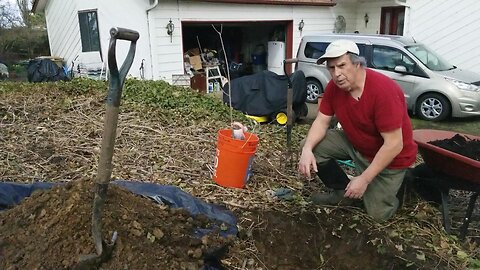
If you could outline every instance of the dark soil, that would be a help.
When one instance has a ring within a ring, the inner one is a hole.
[[[115,185],[110,185],[103,215],[103,238],[108,241],[116,230],[118,237],[111,259],[102,265],[100,269],[189,269],[215,270],[223,268],[235,270],[306,269],[476,269],[468,266],[480,265],[478,241],[460,243],[443,231],[439,212],[424,202],[414,202],[403,206],[390,221],[380,224],[372,221],[362,209],[350,207],[316,207],[305,201],[311,192],[324,190],[318,181],[306,181],[276,163],[283,160],[284,132],[267,126],[257,129],[262,138],[261,146],[257,151],[252,168],[253,176],[246,188],[241,190],[222,188],[212,183],[210,171],[215,153],[215,138],[219,127],[229,126],[230,122],[190,118],[200,114],[210,115],[203,107],[196,107],[191,104],[205,104],[218,109],[217,103],[192,101],[192,94],[184,89],[169,96],[158,87],[144,87],[143,82],[131,81],[132,89],[129,94],[143,99],[161,96],[165,109],[152,109],[129,103],[124,105],[120,118],[112,179],[134,179],[167,185],[174,185],[205,201],[224,205],[234,210],[238,220],[238,235],[227,238],[218,236],[225,226],[202,238],[193,237],[195,229],[212,227],[214,221],[202,216],[192,216],[186,211],[156,204],[149,199],[135,195]],[[20,92],[16,94],[0,94],[0,181],[27,183],[42,181],[69,181],[67,185],[59,186],[47,191],[38,191],[14,208],[0,212],[0,270],[29,269],[72,269],[82,255],[93,254],[95,250],[91,233],[92,185],[83,179],[94,179],[99,156],[104,107],[104,95],[83,92],[76,89],[91,89],[96,82],[72,81],[73,85],[59,85],[74,93],[68,95],[50,84],[18,85]],[[465,211],[466,195],[452,196],[451,212],[453,229],[459,228]],[[270,197],[277,188],[288,188],[297,192],[290,202]],[[480,218],[476,210],[470,223],[469,240],[479,240]],[[140,95],[142,89],[155,89],[153,93]],[[292,135],[305,133],[298,132],[302,127],[296,126]],[[463,249],[473,258],[464,259]],[[292,136],[294,141],[300,142],[300,136]],[[478,199],[475,210],[480,209]]]
[[[136,196],[114,185],[110,185],[103,221],[105,238],[111,236],[114,230],[118,232],[119,238],[111,260],[102,265],[102,269],[198,269],[205,265],[204,258],[214,251],[223,250],[232,243],[231,238],[224,239],[215,233],[199,239],[192,236],[194,229],[200,227],[209,227],[211,221],[203,217],[192,217],[182,209],[171,209],[159,206],[147,199]],[[18,206],[2,214],[0,229],[2,233],[1,241],[2,269],[71,269],[82,255],[95,253],[90,234],[90,220],[92,193],[90,185],[81,183],[55,188],[49,191],[39,191]],[[367,244],[370,235],[364,227],[349,228],[335,215],[325,218],[325,213],[307,213],[291,216],[279,212],[259,213],[248,212],[246,215],[264,220],[263,225],[241,233],[241,238],[254,240],[259,253],[255,255],[272,269],[313,269],[321,265],[339,269],[366,269],[365,263],[375,268],[386,269],[401,265],[402,261],[396,261],[393,255],[378,257],[375,246]]]
[[[109,185],[108,195],[103,214],[103,230],[102,235],[107,241],[116,230],[118,238],[111,260],[102,265],[102,269],[198,269],[205,264],[203,258],[215,252],[226,250],[232,239],[221,237],[215,232],[201,238],[192,237],[196,228],[210,228],[212,221],[203,216],[192,217],[183,209],[170,208],[156,204],[148,199],[133,194],[115,185]],[[78,261],[81,256],[95,253],[91,230],[91,212],[93,196],[92,187],[89,182],[80,182],[57,187],[47,191],[37,191],[20,205],[1,214],[0,229],[1,233],[0,242],[0,269],[71,269]]]
[[[252,224],[261,218],[264,222],[252,230],[251,237],[258,251],[256,255],[264,264],[266,269],[349,269],[407,269],[405,261],[395,257],[396,251],[391,249],[387,251],[382,245],[376,246],[376,241],[383,241],[382,237],[376,232],[369,231],[365,226],[351,220],[352,216],[346,209],[332,209],[327,208],[319,211],[311,211],[292,215],[279,212],[248,213],[252,220]]]
[[[457,134],[451,138],[442,140],[438,140],[429,142],[431,144],[450,151],[475,160],[480,161],[480,140],[473,139]]]
[[[261,262],[266,269],[417,269],[414,263],[408,268],[405,261],[396,256],[396,250],[387,246],[381,232],[370,230],[352,208],[320,208],[294,214],[289,214],[272,210],[267,212],[247,210],[236,212],[242,221],[239,225],[240,231],[239,236],[222,238],[217,230],[201,238],[193,237],[196,228],[211,228],[214,221],[202,216],[191,217],[186,211],[156,204],[149,199],[135,195],[115,185],[109,185],[108,195],[103,214],[103,235],[106,241],[117,230],[118,239],[111,259],[102,265],[100,269],[238,269],[234,265],[222,264],[218,259],[234,258],[243,262],[243,269],[252,269],[254,263]],[[72,269],[82,255],[93,254],[95,250],[91,234],[91,211],[93,192],[90,182],[77,181],[45,191],[37,191],[19,205],[1,213],[0,230],[0,269]],[[234,239],[239,239],[240,244],[234,244]]]

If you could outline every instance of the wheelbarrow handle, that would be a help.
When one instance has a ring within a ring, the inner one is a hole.
[[[292,59],[287,59],[283,60],[285,61],[285,64],[291,64],[298,63],[298,59],[296,58],[290,58]]]
[[[109,92],[107,102],[107,104],[117,107],[121,104],[120,103],[121,91],[126,77],[129,70],[133,62],[136,48],[136,43],[139,37],[139,33],[133,30],[122,28],[112,28],[110,31],[110,40],[108,54],[109,80]],[[116,59],[116,43],[117,39],[130,41],[130,47],[127,55],[119,71]]]

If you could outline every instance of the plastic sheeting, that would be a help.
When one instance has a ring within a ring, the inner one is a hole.
[[[286,112],[287,106],[287,102],[288,80],[286,75],[279,75],[270,71],[264,71],[259,73],[238,78],[231,81],[231,103],[233,108],[247,114],[257,116],[271,116],[281,112]],[[291,75],[293,94],[293,102],[292,106],[296,116],[305,116],[307,112],[302,111],[304,110],[307,95],[306,80],[303,71],[296,71]],[[223,98],[223,102],[229,103],[228,91],[224,91]],[[228,89],[229,85],[225,85],[223,89]]]
[[[27,68],[27,77],[29,82],[43,82],[58,81],[63,80],[61,81],[66,81],[70,78],[67,77],[63,68],[58,66],[52,60],[48,59],[34,59],[30,60]]]
[[[216,205],[207,203],[183,191],[175,186],[162,185],[151,183],[137,182],[120,180],[110,182],[116,184],[136,194],[148,197],[157,203],[164,204],[176,208],[183,208],[193,215],[204,214],[210,218],[229,225],[227,230],[222,232],[226,235],[237,235],[237,222],[235,216],[228,210]],[[0,182],[0,210],[10,208],[20,203],[24,198],[29,196],[36,190],[45,189],[49,189],[61,183],[50,183],[46,182],[27,184],[4,182]],[[198,229],[194,232],[198,237],[208,233],[208,230],[202,229]]]

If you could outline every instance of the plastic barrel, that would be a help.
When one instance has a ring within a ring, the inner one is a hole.
[[[245,140],[239,140],[232,138],[232,129],[223,129],[218,132],[217,146],[215,159],[213,179],[217,184],[225,187],[244,188],[250,178],[251,167],[258,143],[259,139],[255,134],[245,132]]]

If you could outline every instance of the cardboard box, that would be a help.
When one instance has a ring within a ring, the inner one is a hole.
[[[200,51],[199,48],[194,48],[189,50],[185,53],[190,56],[200,55]]]
[[[173,85],[182,86],[190,86],[190,77],[189,75],[181,74],[172,74],[172,83]]]
[[[189,61],[193,68],[198,71],[199,69],[200,71],[203,67],[202,68],[202,63],[200,55],[194,55],[196,56],[191,56],[189,57]]]

